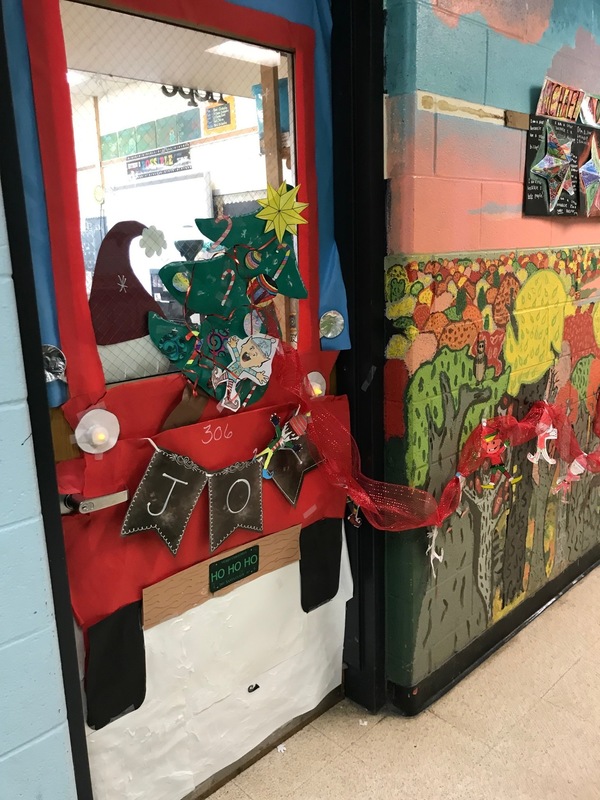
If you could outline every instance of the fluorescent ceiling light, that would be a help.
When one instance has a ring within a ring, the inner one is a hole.
[[[229,40],[206,50],[206,52],[234,59],[272,67],[279,66],[281,57],[278,52],[239,41]]]
[[[78,85],[87,80],[91,76],[87,73],[73,70],[67,70],[67,80],[70,86],[74,86]]]

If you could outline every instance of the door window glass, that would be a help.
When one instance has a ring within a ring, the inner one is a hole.
[[[293,63],[292,55],[196,30],[88,5],[62,0],[61,9],[67,56],[76,152],[81,239],[92,319],[107,384],[169,372],[171,363],[154,347],[143,324],[148,312],[158,310],[166,318],[199,323],[166,289],[159,276],[160,267],[175,261],[203,261],[218,253],[219,244],[204,237],[195,225],[194,219],[257,213],[268,184],[283,181],[295,186]],[[277,306],[277,315],[292,342],[298,333],[289,323],[297,318],[294,301],[286,300]],[[276,114],[264,113],[263,102],[272,103]],[[279,86],[276,100],[265,88]]]

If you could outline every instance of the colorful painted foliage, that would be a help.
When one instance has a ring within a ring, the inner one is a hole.
[[[388,375],[395,377],[386,384],[386,431],[390,453],[401,440],[408,482],[438,495],[454,472],[462,443],[482,418],[510,412],[521,418],[538,399],[562,406],[585,452],[598,445],[592,429],[600,377],[600,246],[568,249],[483,254],[479,257],[440,256],[417,258],[389,258],[386,267],[386,314],[391,329],[387,347]],[[598,541],[595,522],[600,506],[599,479],[585,474],[574,486],[567,504],[550,490],[566,471],[567,464],[532,463],[526,456],[531,449],[526,444],[507,453],[506,470],[522,479],[512,487],[504,477],[490,489],[484,488],[490,476],[485,467],[466,482],[461,509],[445,524],[445,559],[438,571],[436,587],[428,577],[417,635],[415,660],[426,659],[428,672],[449,657],[448,641],[454,637],[454,652],[581,555]],[[392,396],[403,375],[404,397]]]

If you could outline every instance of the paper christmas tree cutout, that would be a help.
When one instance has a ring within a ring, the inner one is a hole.
[[[308,296],[298,268],[293,242],[298,225],[305,222],[300,213],[308,205],[297,201],[298,187],[288,187],[283,183],[277,190],[269,186],[267,197],[259,201],[262,208],[258,213],[235,217],[221,216],[214,219],[197,219],[196,224],[203,236],[212,241],[213,258],[196,261],[184,260],[167,264],[158,273],[168,291],[185,309],[186,321],[168,321],[155,314],[149,316],[150,337],[155,345],[188,379],[194,387],[217,399],[226,408],[235,411],[257,401],[266,391],[268,381],[263,381],[260,368],[255,373],[237,369],[232,350],[240,341],[246,360],[253,348],[268,349],[269,363],[274,355],[280,330],[272,303],[277,294],[300,299]],[[200,314],[200,322],[193,326],[189,321],[191,314]],[[264,373],[270,377],[270,368]]]

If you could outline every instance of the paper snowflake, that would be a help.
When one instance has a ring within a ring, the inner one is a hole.
[[[156,226],[151,226],[144,229],[140,239],[140,247],[144,250],[147,257],[151,257],[155,254],[160,255],[167,246],[167,243],[163,232],[157,229]]]

